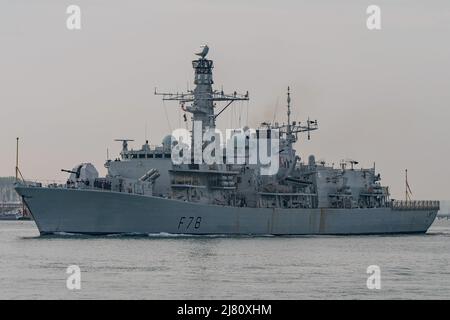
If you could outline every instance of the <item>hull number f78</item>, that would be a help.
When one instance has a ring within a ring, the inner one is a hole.
[[[178,225],[178,230],[188,230],[199,229],[201,225],[202,217],[192,217],[194,216],[186,217],[184,216],[180,218]]]

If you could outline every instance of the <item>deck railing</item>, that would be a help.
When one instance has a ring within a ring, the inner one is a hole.
[[[439,210],[440,208],[440,203],[439,201],[429,200],[419,200],[411,201],[413,200],[408,201],[400,200],[395,200],[391,201],[391,208],[395,210]]]
[[[58,181],[46,181],[40,182],[27,180],[26,182],[22,182],[20,185],[37,188],[65,189],[93,190],[98,191],[109,192],[113,191],[118,192],[134,194],[145,194],[143,185],[136,183],[128,184],[124,186],[119,190],[112,190],[111,185],[107,188],[107,184],[101,184],[91,183],[87,184],[79,183],[70,185],[66,184],[59,183]]]

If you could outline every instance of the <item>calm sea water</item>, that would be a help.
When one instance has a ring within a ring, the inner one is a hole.
[[[0,221],[0,299],[224,299],[424,299],[450,299],[450,220],[437,220],[426,235],[396,236],[364,236],[262,237],[222,237],[166,236],[133,237],[127,236],[92,237],[69,235],[40,237],[34,223],[29,221]],[[76,264],[81,268],[81,291],[71,291],[66,288],[66,267]],[[378,265],[381,269],[381,290],[368,290],[366,284],[368,275],[366,271],[369,265]]]

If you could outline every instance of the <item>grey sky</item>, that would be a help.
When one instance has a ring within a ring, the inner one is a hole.
[[[254,127],[261,121],[272,120],[278,99],[277,120],[284,121],[286,86],[291,85],[295,119],[318,118],[319,130],[313,133],[311,141],[301,141],[296,148],[304,159],[312,153],[330,163],[337,163],[344,158],[357,159],[364,167],[372,166],[375,161],[385,184],[390,185],[393,197],[402,198],[404,191],[404,169],[408,168],[413,198],[450,199],[450,147],[450,93],[449,86],[450,64],[450,1],[329,1],[207,0],[122,1],[0,0],[0,176],[14,174],[15,136],[22,137],[21,170],[26,178],[65,180],[65,175],[58,171],[84,161],[93,162],[102,172],[107,148],[114,157],[120,150],[120,145],[113,142],[114,138],[126,137],[136,139],[135,148],[144,142],[146,125],[150,142],[157,145],[170,130],[164,112],[164,104],[152,94],[154,89],[180,91],[192,84],[191,60],[201,43],[210,45],[210,56],[215,62],[215,84],[227,91],[250,91],[249,125]],[[371,4],[380,5],[382,12],[382,31],[367,31],[365,9]],[[66,7],[71,4],[79,4],[82,11],[82,31],[66,30]],[[172,130],[180,125],[179,106],[173,103],[165,103]],[[229,127],[233,111],[235,120],[242,105],[236,104],[235,110],[227,111],[219,122],[221,128]]]

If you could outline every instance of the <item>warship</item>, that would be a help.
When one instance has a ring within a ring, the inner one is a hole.
[[[190,114],[192,123],[189,140],[183,141],[172,134],[167,135],[159,146],[152,146],[147,142],[138,150],[129,149],[130,139],[120,139],[122,150],[118,158],[106,161],[107,175],[101,178],[92,163],[82,163],[67,171],[69,175],[67,183],[46,185],[18,180],[15,189],[31,213],[41,234],[63,233],[76,233],[97,235],[108,234],[184,234],[207,235],[343,235],[425,233],[436,218],[439,207],[439,201],[401,201],[390,198],[389,188],[381,184],[381,178],[374,168],[357,168],[358,163],[352,160],[343,162],[336,168],[316,159],[312,154],[305,161],[296,152],[294,146],[303,132],[309,139],[311,132],[318,129],[317,121],[308,120],[304,122],[291,121],[291,96],[288,88],[285,123],[263,123],[259,128],[252,130],[247,127],[233,129],[227,141],[227,155],[223,155],[224,144],[211,138],[217,148],[218,162],[197,161],[196,147],[202,152],[209,146],[198,136],[216,128],[216,120],[233,102],[249,100],[249,94],[229,93],[213,89],[213,61],[207,58],[209,47],[204,47],[193,62],[195,89],[182,93],[154,93],[162,96],[163,101],[177,101],[185,114]],[[267,142],[266,149],[275,150],[271,157],[277,164],[275,171],[266,170],[269,164],[256,161],[250,151],[255,144],[261,150]],[[238,136],[243,139],[243,153],[236,154]],[[186,161],[180,162],[174,159],[181,156]],[[220,103],[222,109],[216,112]]]

